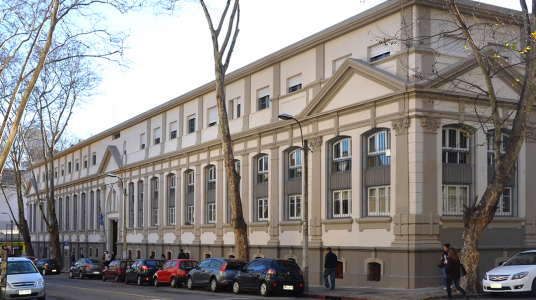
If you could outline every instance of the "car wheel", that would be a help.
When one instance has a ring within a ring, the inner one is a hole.
[[[137,285],[139,286],[143,285],[143,282],[141,277],[139,275],[137,278]]]
[[[241,292],[239,284],[237,281],[234,281],[233,284],[233,288],[232,286],[233,291],[235,294],[239,294]]]
[[[260,293],[261,296],[265,297],[269,296],[270,292],[268,289],[268,286],[266,282],[262,282],[259,289]]]
[[[118,275],[114,275],[116,276],[114,278],[115,282],[120,282],[121,281]]]
[[[125,275],[125,284],[127,284],[128,286],[129,282],[128,277],[129,276]]]
[[[153,284],[155,287],[159,287],[159,282],[157,277],[156,276],[153,280]]]
[[[46,275],[46,271],[44,268],[41,273],[42,273],[42,276],[46,276],[47,274]]]
[[[106,281],[106,279],[107,279],[105,275],[103,274],[101,278],[102,281]]]
[[[219,290],[219,288],[216,278],[212,278],[210,282],[210,288],[212,292],[218,292]]]
[[[191,277],[188,277],[187,283],[187,287],[189,290],[193,290],[194,288],[193,282]]]
[[[173,288],[177,288],[177,281],[175,277],[174,276],[171,280],[171,287]]]
[[[85,279],[84,278],[82,271],[79,272],[79,277],[77,278],[81,279]]]
[[[69,278],[71,279],[75,278],[74,277],[72,273],[72,271],[70,271],[68,275]]]

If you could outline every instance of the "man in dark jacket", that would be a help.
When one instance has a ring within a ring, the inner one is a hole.
[[[332,252],[330,247],[328,247],[326,251],[327,251],[325,258],[324,269],[324,278],[326,289],[327,290],[335,290],[335,272],[338,260],[337,261],[337,256],[333,253]],[[330,276],[331,282],[331,288],[328,281],[328,276]]]
[[[74,264],[76,261],[75,254],[74,250],[71,256],[71,265],[75,265]]]
[[[178,259],[187,259],[187,258],[186,254],[185,254],[183,249],[180,249],[180,253],[178,255]]]

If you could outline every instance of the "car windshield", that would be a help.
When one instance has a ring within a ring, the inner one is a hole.
[[[160,268],[164,265],[164,261],[156,260],[149,260],[145,262],[145,266],[146,265],[150,268],[156,268],[156,267]]]
[[[528,253],[520,253],[513,257],[505,263],[503,264],[504,266],[521,265],[536,265],[536,252],[530,252]]]
[[[195,267],[198,263],[194,261],[182,261],[180,265],[180,268],[183,270],[190,270]]]
[[[33,273],[37,273],[37,271],[32,262],[28,261],[8,261],[7,266],[7,275],[24,274]]]
[[[238,270],[247,264],[244,262],[227,262],[226,270]]]

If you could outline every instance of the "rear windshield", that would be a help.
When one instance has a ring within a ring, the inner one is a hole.
[[[161,268],[165,263],[164,261],[156,260],[147,260],[144,264],[150,268],[157,268],[155,267]]]
[[[242,268],[242,267],[246,265],[246,263],[244,262],[227,262],[227,265],[226,270],[238,270]]]
[[[98,264],[103,262],[95,259],[86,259],[86,263],[93,264]]]
[[[286,260],[277,260],[275,261],[279,266],[290,269],[294,269],[299,270],[300,268],[294,261]]]
[[[37,270],[34,265],[31,261],[8,261],[7,266],[7,275],[24,274],[33,273],[37,273]]]
[[[121,262],[120,268],[122,269],[126,269],[130,267],[132,264],[132,262]]]
[[[182,261],[180,265],[180,268],[183,270],[190,270],[194,268],[198,263],[194,261]]]

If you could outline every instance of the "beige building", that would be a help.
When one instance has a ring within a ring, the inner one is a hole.
[[[313,151],[309,156],[310,275],[312,284],[322,284],[324,247],[330,246],[339,258],[338,285],[413,288],[442,285],[442,271],[435,267],[444,242],[461,247],[462,207],[483,193],[493,173],[485,132],[480,129],[473,133],[470,128],[480,128],[478,115],[490,115],[486,100],[475,100],[475,93],[461,83],[469,81],[485,88],[475,60],[464,47],[463,39],[445,34],[435,39],[426,38],[449,29],[450,18],[441,1],[406,0],[386,2],[233,72],[227,75],[226,97],[236,161],[242,178],[240,187],[251,246],[251,257],[276,257],[293,258],[301,264],[302,156],[300,130],[294,122],[278,120],[278,114],[285,113],[296,116]],[[215,85],[211,82],[79,143],[56,155],[53,174],[56,185],[56,206],[61,232],[60,240],[71,242],[68,250],[91,257],[100,257],[104,250],[115,248],[122,253],[123,221],[127,223],[128,256],[147,257],[152,253],[176,257],[181,247],[194,259],[234,255],[234,233],[229,225],[230,213],[216,110]],[[536,162],[536,135],[533,129],[521,151],[515,176],[501,199],[496,217],[487,229],[481,242],[481,271],[486,271],[516,252],[533,246],[536,242],[536,205],[526,198],[536,191]],[[44,193],[44,165],[36,165],[34,170],[39,180],[28,189],[29,212],[36,249],[42,255],[49,253],[49,237],[36,209],[37,192]],[[520,90],[510,75],[495,79],[501,102],[500,113],[507,119]],[[127,214],[123,219],[123,194],[116,184],[108,185],[107,173],[117,174],[125,182]],[[413,37],[414,43],[379,42],[389,34],[402,38]],[[476,9],[490,16],[501,13],[497,7],[479,4]],[[520,35],[521,28],[504,26],[508,34]],[[477,4],[465,1],[459,4],[464,11]],[[503,62],[516,62],[513,55]],[[520,70],[511,67],[511,75]]]

